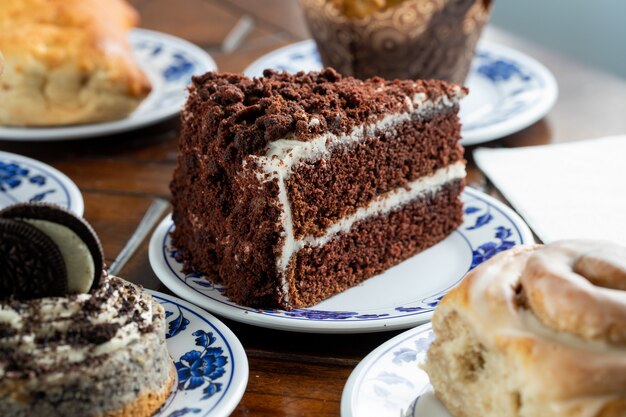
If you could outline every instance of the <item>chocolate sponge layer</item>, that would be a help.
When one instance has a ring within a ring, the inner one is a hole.
[[[457,109],[450,108],[443,112],[433,112],[426,118],[417,116],[391,129],[387,129],[358,143],[337,148],[330,157],[299,165],[287,181],[296,239],[311,235],[320,236],[325,233],[325,229],[342,218],[352,214],[375,198],[446,166],[463,159],[463,148],[457,143],[460,136]]]
[[[462,204],[459,197],[463,187],[463,180],[456,180],[448,183],[435,192],[424,195],[388,214],[367,219],[355,224],[348,233],[338,235],[334,240],[321,247],[305,248],[297,253],[290,266],[289,275],[293,282],[291,302],[294,307],[298,308],[312,305],[362,282],[366,279],[382,272],[392,266],[441,241],[462,223]]]

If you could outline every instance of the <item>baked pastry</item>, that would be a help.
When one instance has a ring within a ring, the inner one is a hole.
[[[436,337],[428,352],[425,368],[437,395],[455,417],[626,417],[626,248],[605,242],[570,240],[535,246],[517,247],[496,256],[469,273],[462,283],[443,299],[433,315],[433,327]]]
[[[92,228],[69,212],[49,205],[28,204],[9,207],[0,212],[0,350],[0,415],[7,417],[95,417],[152,416],[168,398],[175,380],[175,371],[165,342],[166,322],[163,307],[139,287],[103,272],[101,250],[96,235],[86,236],[84,231]],[[80,270],[81,274],[71,274],[72,269]]]
[[[44,126],[99,122],[123,118],[130,114],[150,92],[150,83],[133,58],[126,33],[139,21],[136,12],[123,0],[2,0],[0,4],[0,47],[5,57],[5,73],[0,83],[0,125]]]
[[[463,220],[460,196],[464,185],[465,167],[458,115],[459,102],[467,90],[438,81],[385,81],[379,78],[364,81],[342,76],[330,68],[320,72],[290,74],[266,71],[264,77],[249,79],[242,75],[209,73],[195,78],[183,113],[178,162],[171,185],[174,223],[173,242],[188,271],[201,271],[211,279],[224,284],[228,298],[242,305],[291,309],[313,305],[391,267],[446,238]]]
[[[323,64],[334,68],[342,74],[364,79],[377,76],[387,79],[436,79],[458,83],[464,83],[482,29],[487,22],[492,8],[492,0],[300,0],[312,36],[316,42]]]

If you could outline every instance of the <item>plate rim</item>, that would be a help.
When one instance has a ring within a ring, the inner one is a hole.
[[[428,322],[412,328],[397,335],[381,344],[365,356],[352,371],[343,388],[340,403],[340,417],[359,417],[354,413],[353,405],[355,389],[365,376],[368,369],[381,357],[390,350],[409,339],[418,335],[432,330],[432,323]]]
[[[512,47],[506,46],[490,40],[479,40],[476,50],[486,49],[480,52],[490,52],[505,56],[531,70],[544,83],[543,98],[534,106],[508,119],[468,131],[462,131],[461,145],[470,146],[502,138],[530,126],[545,116],[555,104],[558,97],[558,84],[555,77],[549,69],[539,61],[531,56]],[[248,76],[258,76],[262,62],[281,54],[291,49],[310,47],[316,43],[313,39],[307,39],[280,47],[256,59],[241,72]]]
[[[155,297],[160,304],[159,299],[167,300],[183,307],[190,311],[218,331],[231,352],[231,357],[236,359],[240,364],[236,369],[233,365],[233,371],[229,385],[232,392],[227,396],[228,390],[224,394],[212,408],[204,412],[204,416],[221,417],[230,415],[241,401],[246,390],[249,379],[249,363],[245,349],[233,331],[220,320],[212,314],[201,307],[189,302],[174,295],[167,294],[151,289],[144,289],[150,294]],[[219,407],[221,401],[223,401]]]
[[[559,90],[557,81],[553,73],[542,63],[533,57],[509,46],[502,45],[496,42],[488,41],[479,41],[478,48],[483,47],[490,52],[505,56],[520,64],[527,69],[531,70],[544,85],[542,91],[543,98],[534,106],[508,119],[483,127],[472,130],[468,132],[462,132],[463,138],[461,143],[465,146],[469,146],[496,140],[520,131],[530,126],[547,115],[556,103],[558,96]]]
[[[0,140],[15,142],[37,142],[81,140],[110,135],[131,131],[155,124],[174,116],[180,112],[180,107],[171,106],[147,113],[142,117],[132,119],[128,117],[122,119],[105,122],[64,126],[52,127],[12,127],[0,126]],[[142,37],[148,39],[157,39],[170,44],[175,44],[191,53],[203,65],[202,72],[215,71],[219,68],[209,53],[193,43],[179,37],[162,32],[143,28],[134,28],[129,31],[129,37]]]
[[[56,168],[46,163],[30,157],[14,153],[0,150],[0,158],[7,157],[7,159],[14,159],[17,161],[21,160],[54,177],[65,187],[69,199],[70,205],[68,209],[81,217],[84,215],[84,200],[81,192],[78,186],[65,174]]]
[[[294,319],[272,315],[263,315],[262,310],[242,306],[236,307],[207,297],[188,287],[178,280],[171,277],[162,254],[163,246],[161,242],[166,236],[166,232],[171,224],[171,216],[167,215],[155,229],[150,239],[149,246],[149,261],[151,268],[160,281],[175,294],[216,314],[232,320],[259,327],[306,333],[317,333],[340,334],[380,332],[410,328],[430,320],[433,310],[391,318],[383,318],[379,320],[341,321]],[[464,192],[481,199],[497,209],[515,226],[519,233],[523,244],[530,244],[535,241],[531,231],[524,221],[515,211],[496,199],[482,192],[466,186]],[[460,280],[446,291],[457,285]]]

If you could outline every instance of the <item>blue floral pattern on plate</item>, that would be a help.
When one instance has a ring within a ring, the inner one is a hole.
[[[158,302],[164,306],[167,323],[166,339],[176,370],[177,381],[173,392],[156,416],[161,417],[181,417],[190,415],[207,416],[226,416],[230,414],[241,398],[246,386],[248,375],[247,359],[241,345],[234,335],[220,322],[209,314],[183,301],[167,295],[150,291]]]
[[[511,49],[487,42],[481,42],[478,46],[466,83],[470,91],[470,95],[462,101],[461,112],[463,144],[467,145],[479,143],[499,138],[528,126],[546,114],[555,102],[558,89],[553,76],[544,66],[531,58]],[[308,40],[286,46],[263,56],[249,66],[244,73],[250,76],[261,76],[264,69],[269,68],[293,73],[300,71],[320,70],[323,66],[314,41]]]
[[[221,285],[211,283],[198,272],[183,274],[177,250],[172,246],[169,235],[173,227],[171,219],[165,219],[154,233],[150,243],[150,262],[160,280],[173,291],[212,311],[232,319],[262,326],[298,331],[333,332],[377,331],[411,327],[429,319],[442,297],[461,280],[467,271],[496,254],[514,245],[532,242],[532,234],[520,218],[502,204],[477,191],[467,188],[463,194],[465,209],[465,221],[447,240],[428,250],[441,251],[444,260],[453,259],[454,269],[442,282],[436,282],[412,295],[408,296],[410,301],[388,301],[383,307],[353,308],[324,308],[326,301],[315,307],[290,310],[253,309],[235,304],[227,298]],[[340,295],[363,290],[374,283],[368,281]],[[410,274],[414,275],[439,273],[432,270],[410,270]],[[424,253],[415,257],[433,258],[432,253]],[[397,292],[406,298],[406,289],[400,288]],[[384,273],[391,274],[388,279],[394,279],[392,269]]]
[[[432,390],[426,373],[419,368],[419,364],[425,361],[427,350],[434,338],[430,322],[405,332],[389,340],[367,355],[352,372],[344,388],[341,401],[341,417],[375,417],[383,416],[406,417],[413,416],[415,411],[416,399]],[[438,413],[425,414],[429,417],[450,417],[447,413]]]
[[[81,216],[83,212],[83,203],[82,196],[76,185],[67,177],[55,169],[38,161],[19,155],[0,151],[0,208],[11,204],[27,202],[44,202],[56,204],[74,211]]]
[[[79,139],[112,134],[142,127],[153,124],[178,114],[187,98],[187,88],[193,76],[217,69],[215,62],[205,51],[193,44],[182,39],[162,33],[144,29],[133,29],[129,35],[135,58],[150,80],[152,87],[151,93],[132,114],[125,119],[102,123],[44,128],[24,128],[0,127],[0,138],[10,140],[26,141],[31,140],[56,140]]]

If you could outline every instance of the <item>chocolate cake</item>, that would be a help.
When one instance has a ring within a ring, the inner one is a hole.
[[[203,271],[210,280],[223,283],[228,297],[239,304],[260,307],[298,308],[313,305],[330,296],[347,289],[437,243],[453,231],[462,221],[460,194],[464,185],[465,167],[458,115],[459,101],[467,92],[460,86],[439,81],[386,81],[378,77],[364,81],[342,76],[330,68],[320,72],[289,74],[267,70],[261,78],[250,79],[242,75],[209,73],[195,78],[183,113],[178,162],[171,185],[174,223],[172,238],[187,271]]]

